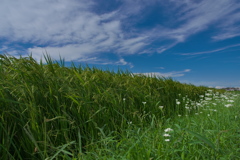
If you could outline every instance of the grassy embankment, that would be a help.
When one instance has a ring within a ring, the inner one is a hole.
[[[109,71],[103,71],[95,68],[73,66],[69,68],[64,67],[64,62],[54,63],[49,56],[45,57],[47,64],[38,63],[30,57],[16,59],[10,56],[2,55],[0,61],[0,107],[0,159],[135,159],[221,159],[240,159],[239,140],[240,136],[239,121],[239,108],[240,104],[239,96],[234,96],[204,87],[198,87],[177,82],[169,78],[148,77],[141,75],[134,75],[129,72],[120,70],[116,73]]]

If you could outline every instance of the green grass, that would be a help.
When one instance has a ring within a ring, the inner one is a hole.
[[[170,118],[163,124],[156,124],[152,123],[147,127],[142,128],[134,126],[134,124],[131,124],[120,141],[113,141],[114,137],[108,136],[108,141],[107,138],[104,146],[95,144],[96,148],[82,159],[137,159],[141,160],[148,159],[160,159],[158,160],[167,159],[185,159],[187,160],[192,159],[196,160],[209,159],[240,159],[240,129],[239,125],[240,119],[239,115],[240,97],[236,97],[227,93],[227,97],[231,97],[236,102],[228,102],[223,97],[219,98],[215,96],[214,100],[206,102],[202,101],[200,102],[199,109],[194,115],[181,116]],[[174,131],[167,132],[163,131],[169,127]],[[226,108],[226,104],[232,104],[233,106]],[[101,140],[104,141],[104,136]],[[164,141],[168,139],[171,141]]]
[[[1,55],[0,64],[0,134],[0,159],[134,159],[232,159],[240,159],[240,153],[239,148],[240,130],[238,126],[240,101],[238,96],[229,95],[221,90],[210,90],[205,86],[197,87],[193,85],[180,83],[169,78],[157,77],[147,77],[143,75],[135,75],[127,71],[118,70],[117,72],[105,71],[96,68],[78,66],[64,67],[64,61],[54,62],[49,56],[45,56],[46,64],[36,62],[31,56],[17,59],[8,55]],[[165,128],[170,128],[174,130],[169,133],[170,137],[163,136]],[[225,104],[231,104],[228,108]],[[227,97],[234,99],[230,101]]]

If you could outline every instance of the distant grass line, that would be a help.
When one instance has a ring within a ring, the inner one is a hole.
[[[107,71],[103,71],[94,67],[92,68],[72,65],[71,67],[65,67],[63,59],[58,62],[54,62],[49,55],[45,55],[46,64],[36,62],[31,56],[16,58],[6,54],[0,56],[0,139],[1,143],[0,148],[0,159],[44,159],[48,157],[56,157],[57,155],[52,153],[62,154],[68,157],[73,157],[91,149],[91,144],[96,142],[101,139],[101,136],[107,137],[112,134],[116,139],[121,139],[121,133],[127,129],[131,123],[139,127],[145,127],[151,124],[166,123],[169,118],[180,115],[184,115],[189,111],[185,108],[186,104],[191,109],[189,114],[193,114],[198,108],[195,104],[201,100],[200,95],[204,95],[209,88],[203,86],[197,87],[193,85],[180,83],[169,78],[151,77],[147,77],[143,75],[135,75],[127,71],[118,70],[118,72]],[[214,90],[214,92],[224,92],[220,90]]]

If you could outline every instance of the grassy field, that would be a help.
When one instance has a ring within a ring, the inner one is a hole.
[[[87,159],[127,159],[131,160],[180,159],[240,159],[240,109],[240,98],[238,92],[226,92],[205,87],[197,87],[193,85],[180,83],[169,78],[149,77],[142,75],[135,75],[127,71],[105,71],[95,68],[78,66],[64,67],[64,61],[54,62],[49,56],[45,56],[46,64],[36,62],[31,56],[19,59],[6,55],[0,55],[0,84],[0,159]]]

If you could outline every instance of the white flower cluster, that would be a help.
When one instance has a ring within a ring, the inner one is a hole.
[[[163,131],[166,132],[162,135],[167,139],[164,140],[168,142],[169,141],[170,141],[169,137],[172,136],[168,133],[173,131],[174,130],[170,128],[168,128]]]
[[[182,102],[178,101],[178,100],[179,99],[176,99],[176,104],[178,105]]]

